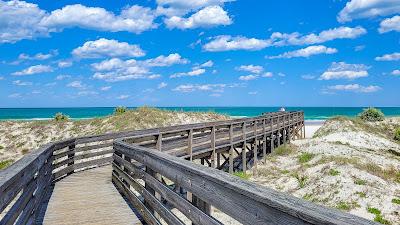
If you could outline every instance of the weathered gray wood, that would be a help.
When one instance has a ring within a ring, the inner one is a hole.
[[[194,194],[201,196],[205,201],[244,224],[252,225],[257,224],[377,224],[371,221],[333,209],[319,206],[283,193],[278,192],[268,188],[262,187],[250,182],[245,181],[218,170],[197,165],[166,154],[137,146],[131,146],[121,141],[117,141],[113,144],[115,149],[129,155],[136,160],[150,167],[183,187]]]

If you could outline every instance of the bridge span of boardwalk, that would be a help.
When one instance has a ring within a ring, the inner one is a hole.
[[[295,139],[304,138],[304,112],[276,112],[256,117],[214,122],[184,125],[77,138],[51,143],[27,155],[8,168],[0,172],[0,224],[149,224],[153,225],[166,224],[180,225],[187,224],[232,224],[230,223],[251,225],[266,224],[375,224],[374,222],[332,209],[320,206],[249,182],[232,175],[234,172],[247,170],[256,165],[258,160],[262,160],[278,146]]]

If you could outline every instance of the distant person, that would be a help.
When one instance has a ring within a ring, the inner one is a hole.
[[[279,111],[281,112],[285,112],[286,111],[284,107],[281,107]]]

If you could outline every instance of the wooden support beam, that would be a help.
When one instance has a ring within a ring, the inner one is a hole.
[[[216,160],[215,143],[215,127],[214,125],[211,129],[211,147],[212,153],[211,166],[212,168],[216,168],[217,166]]]
[[[242,129],[243,135],[242,133],[243,137],[244,142],[243,140],[242,155],[242,171],[245,173],[247,169],[247,163],[246,146],[247,146],[246,139],[246,122],[244,122],[243,125]]]
[[[229,138],[230,142],[229,157],[229,173],[232,174],[233,174],[233,156],[234,158],[233,153],[234,149],[233,144],[233,126],[234,125],[230,124],[229,129]]]
[[[193,143],[193,129],[190,129],[188,135],[188,153],[190,156],[190,161],[193,161],[193,145],[192,147]]]

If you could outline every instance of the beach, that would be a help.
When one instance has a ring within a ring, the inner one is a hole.
[[[321,127],[322,127],[325,121],[326,120],[305,120],[305,137],[308,138],[312,138],[315,132]]]

